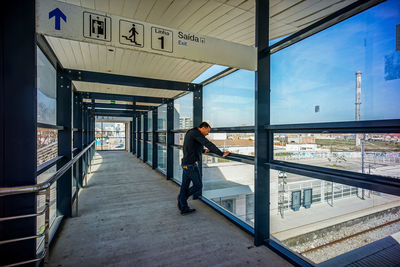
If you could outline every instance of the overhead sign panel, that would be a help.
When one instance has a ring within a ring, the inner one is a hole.
[[[223,65],[235,68],[245,69],[255,71],[256,69],[256,48],[201,35],[200,35],[143,22],[104,13],[61,2],[49,0],[37,0],[37,8],[36,31],[41,34],[73,40],[85,42],[101,44],[153,53],[200,62]]]

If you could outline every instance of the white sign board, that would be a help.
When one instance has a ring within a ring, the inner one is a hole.
[[[222,65],[230,67],[255,71],[257,65],[256,48],[205,36],[177,30],[166,27],[138,21],[84,8],[74,5],[51,0],[37,0],[36,3],[36,32],[45,35],[78,41],[94,43],[123,48],[136,50],[153,53],[200,62]]]

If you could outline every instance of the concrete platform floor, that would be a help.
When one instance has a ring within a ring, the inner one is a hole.
[[[61,227],[60,232],[50,252],[50,266],[214,266],[291,266],[288,262],[264,246],[254,248],[252,237],[244,232],[199,200],[190,200],[189,204],[198,210],[194,213],[182,216],[175,205],[179,187],[153,170],[128,152],[98,152],[95,156],[87,187],[81,191],[79,202],[79,216],[66,219]]]

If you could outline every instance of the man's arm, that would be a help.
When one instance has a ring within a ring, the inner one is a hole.
[[[219,149],[211,142],[200,133],[196,133],[195,132],[194,137],[199,143],[208,148],[211,152],[216,154],[220,156],[222,156],[225,154]]]

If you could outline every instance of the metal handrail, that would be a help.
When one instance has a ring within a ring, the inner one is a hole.
[[[43,254],[37,258],[25,261],[10,264],[5,266],[15,266],[29,263],[38,262],[45,259],[45,266],[48,261],[49,252],[50,220],[49,216],[50,210],[50,188],[70,167],[71,169],[76,162],[76,178],[78,178],[79,168],[79,160],[83,155],[87,156],[86,152],[96,143],[93,141],[67,163],[60,168],[56,173],[51,176],[44,182],[34,185],[11,187],[0,188],[0,197],[5,196],[30,193],[43,194],[40,192],[45,191],[45,208],[41,212],[34,214],[29,214],[14,216],[0,218],[0,222],[25,218],[37,217],[45,214],[45,228],[41,234],[32,236],[23,237],[0,241],[0,245],[38,238],[45,236],[45,245]],[[76,217],[78,214],[78,196],[77,194],[75,199],[76,203]],[[61,159],[59,158],[50,163],[53,165]],[[79,188],[78,182],[76,182],[76,188]]]
[[[80,157],[86,153],[86,151],[94,145],[95,141],[94,141],[90,144],[73,158],[61,168],[54,174],[45,181],[41,183],[34,185],[21,186],[13,187],[4,187],[0,188],[0,197],[4,196],[20,194],[31,193],[35,193],[40,191],[45,190],[48,188],[62,176]]]
[[[47,204],[44,209],[40,212],[38,213],[22,215],[16,216],[4,217],[0,218],[0,222],[11,220],[23,219],[24,218],[37,217],[43,215],[48,210],[49,206]]]

